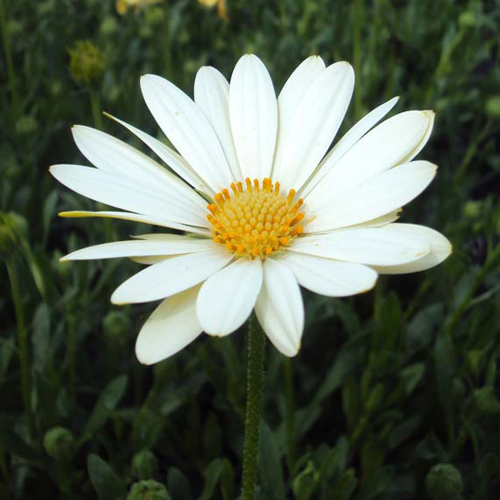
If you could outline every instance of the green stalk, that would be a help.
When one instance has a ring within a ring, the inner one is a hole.
[[[35,434],[34,418],[30,404],[31,386],[28,349],[27,335],[24,312],[21,299],[18,275],[14,261],[9,257],[6,262],[11,288],[12,298],[15,309],[17,323],[18,343],[19,359],[21,372],[22,392],[24,408],[27,417],[28,429],[31,436]]]
[[[9,35],[7,29],[5,11],[4,4],[4,0],[0,0],[0,27],[2,42],[4,49],[6,60],[8,77],[9,87],[11,95],[13,107],[17,108],[18,99],[16,85],[16,80],[14,67],[12,57],[11,47]]]
[[[257,473],[257,463],[258,445],[263,394],[264,380],[265,342],[265,336],[254,314],[253,314],[248,323],[247,342],[247,400],[245,426],[245,437],[243,459],[243,467],[242,490],[241,500],[254,500],[254,496]]]
[[[295,403],[293,383],[293,376],[292,363],[290,358],[285,358],[284,361],[285,390],[286,394],[286,424],[287,446],[287,465],[289,470],[292,471],[296,456],[295,441]]]
[[[66,348],[66,358],[68,366],[68,384],[70,397],[75,401],[76,395],[76,364],[77,342],[77,335],[76,322],[73,314],[69,307],[66,309],[66,313],[68,329],[68,334]]]
[[[173,75],[172,74],[172,50],[171,43],[170,22],[169,11],[170,7],[167,0],[165,6],[165,13],[164,36],[164,54],[165,74],[167,78],[171,79]]]
[[[100,97],[99,93],[91,89],[90,92],[90,96],[91,106],[94,124],[96,129],[102,130],[103,128]]]
[[[354,88],[354,102],[355,120],[358,121],[361,117],[362,113],[361,102],[361,86],[359,82],[362,81],[361,74],[361,38],[362,16],[362,0],[356,0],[352,3],[353,27],[353,57],[354,69],[357,81],[357,82]]]

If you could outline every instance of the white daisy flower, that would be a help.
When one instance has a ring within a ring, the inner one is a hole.
[[[73,165],[53,165],[50,172],[63,184],[81,195],[124,211],[64,212],[65,217],[115,217],[177,230],[182,234],[147,234],[134,240],[109,243],[78,250],[62,260],[77,260],[128,257],[147,266],[117,288],[110,300],[116,304],[162,301],[140,331],[136,345],[137,358],[148,365],[172,356],[204,332],[221,337],[236,331],[254,310],[265,333],[277,349],[288,357],[298,354],[304,325],[304,308],[299,285],[321,295],[343,297],[368,291],[374,286],[379,274],[409,273],[428,269],[442,262],[452,252],[449,240],[431,228],[410,224],[395,223],[402,207],[421,193],[433,180],[437,167],[426,161],[412,161],[428,141],[435,117],[431,111],[406,111],[377,124],[396,105],[397,97],[370,112],[329,149],[347,111],[354,87],[354,71],[346,61],[326,67],[320,56],[309,57],[293,72],[276,100],[272,81],[263,63],[255,55],[245,55],[238,61],[229,83],[214,67],[201,67],[195,79],[194,101],[166,79],[150,74],[141,78],[141,88],[147,106],[177,152],[151,136],[122,121],[118,121],[151,148],[169,169],[114,137],[89,127],[75,126],[72,131],[79,150],[96,168]]]

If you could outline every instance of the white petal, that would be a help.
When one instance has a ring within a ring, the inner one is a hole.
[[[150,265],[158,263],[167,259],[172,258],[172,256],[168,256],[162,255],[164,256],[159,256],[137,257],[130,257],[130,260],[137,263],[145,265]]]
[[[438,232],[433,229],[424,226],[409,224],[396,223],[391,225],[392,230],[400,232],[401,236],[405,238],[414,235],[421,237],[426,238],[431,248],[430,253],[418,260],[407,264],[392,266],[372,266],[381,274],[406,274],[426,270],[436,266],[445,260],[452,253],[452,246],[448,239]]]
[[[162,216],[147,216],[133,213],[109,211],[65,211],[58,214],[60,217],[69,218],[84,218],[88,217],[99,218],[112,218],[137,222],[175,229],[198,234],[205,236],[210,236],[210,230],[181,224]]]
[[[203,112],[215,131],[223,149],[235,180],[244,180],[241,173],[232,134],[229,115],[229,84],[225,78],[219,71],[212,67],[203,67],[197,72],[194,89],[195,102]]]
[[[131,132],[144,143],[160,158],[178,175],[194,187],[202,192],[207,192],[212,195],[216,192],[211,190],[202,179],[182,157],[176,152],[152,136],[121,120],[109,114],[105,113],[105,115],[123,126]]]
[[[255,308],[256,315],[265,333],[276,348],[283,354],[290,357],[296,355],[300,347],[304,324],[304,309],[301,292],[294,275],[286,265],[273,259],[267,259],[263,266],[264,276],[262,288],[259,294]]]
[[[437,167],[429,162],[421,161],[415,161],[387,171],[356,188],[333,198],[330,202],[323,205],[316,205],[316,201],[311,194],[308,198],[308,204],[316,218],[306,226],[306,233],[319,232],[349,226],[373,219],[388,213],[409,202],[417,196],[430,184],[436,173]]]
[[[316,168],[329,147],[339,128],[347,110],[352,94],[354,86],[354,72],[351,65],[345,62],[340,62],[330,66],[317,77],[298,106],[287,134],[283,153],[279,163],[275,167],[274,177],[278,178],[287,192],[292,187],[298,191]]]
[[[402,212],[402,207],[395,210],[384,215],[361,223],[350,226],[348,226],[348,229],[367,228],[374,228],[383,227],[389,224],[398,220]],[[341,231],[347,228],[340,228],[333,231]]]
[[[353,295],[369,291],[375,285],[377,278],[377,273],[372,269],[363,265],[332,260],[301,254],[291,252],[284,255],[282,260],[292,271],[300,285],[318,294],[334,297],[341,297]]]
[[[273,178],[275,178],[276,170],[275,172],[276,165],[280,164],[283,153],[287,135],[294,116],[307,91],[316,78],[325,70],[325,65],[321,57],[317,56],[310,56],[298,66],[288,79],[278,97],[278,129],[277,140],[273,171]]]
[[[146,75],[141,78],[141,87],[146,104],[162,130],[183,157],[203,179],[212,190],[218,191],[229,185],[233,180],[231,171],[219,141],[212,127],[200,109],[189,97],[168,81],[156,75]]]
[[[111,302],[115,304],[140,303],[163,299],[187,289],[203,281],[223,267],[232,259],[233,255],[228,252],[219,244],[214,244],[213,248],[203,251],[171,258],[152,265],[133,276],[119,286],[112,295]]]
[[[421,111],[428,117],[428,126],[423,138],[406,156],[399,161],[399,164],[407,163],[414,159],[426,145],[429,139],[433,129],[435,120],[435,115],[434,111],[430,110]]]
[[[83,155],[98,168],[110,173],[130,179],[136,184],[147,186],[153,191],[168,199],[175,198],[178,204],[184,202],[185,210],[189,211],[193,205],[202,209],[206,208],[206,203],[191,187],[147,156],[123,142],[98,130],[83,126],[74,126],[72,130],[75,141]]]
[[[233,263],[210,277],[203,285],[198,296],[196,309],[198,320],[207,334],[222,336],[232,333],[246,321],[253,309],[262,283],[262,266],[260,260],[238,259]]]
[[[341,139],[326,156],[318,167],[318,171],[311,177],[309,183],[302,189],[301,196],[306,197],[310,192],[330,171],[333,167],[351,148],[355,144],[395,106],[400,97],[395,97],[374,109],[357,122]]]
[[[232,132],[242,174],[245,177],[262,179],[270,176],[276,142],[277,126],[277,106],[275,94],[272,82],[268,72],[263,63],[255,55],[245,55],[238,61],[231,78],[229,96],[229,107]]]
[[[164,242],[176,244],[182,244],[187,241],[189,245],[191,241],[192,242],[207,242],[207,239],[193,238],[188,236],[168,233],[149,233],[147,234],[134,235],[130,236],[138,240],[143,240],[159,242]],[[198,243],[193,243],[196,245]]]
[[[155,310],[143,326],[136,341],[136,356],[141,363],[149,365],[159,362],[177,353],[199,336],[202,330],[197,320],[195,310],[196,299],[200,286],[196,286],[165,299]]]
[[[403,234],[399,231],[393,229],[394,225],[387,225],[381,228],[349,229],[327,234],[304,236],[295,240],[290,248],[291,251],[333,259],[371,265],[390,265],[403,264],[417,260],[430,253],[430,246],[426,238],[416,234]]]
[[[156,241],[152,240],[146,241],[137,240],[133,241],[121,241],[97,245],[78,250],[60,259],[61,261],[78,260],[87,260],[129,257],[162,256],[185,254],[206,250],[213,246],[213,242],[208,239],[198,239],[177,235],[167,235],[171,237],[171,241]]]
[[[379,174],[399,164],[420,147],[426,136],[431,121],[428,113],[419,111],[408,111],[394,116],[383,122],[368,133],[351,148],[335,165],[308,197],[320,198],[326,196],[336,196],[358,186]]]
[[[176,222],[204,227],[208,227],[203,208],[196,204],[191,204],[189,200],[183,200],[178,197],[167,197],[149,187],[111,173],[94,168],[75,165],[55,165],[50,168],[50,172],[56,179],[67,187],[80,194],[94,200],[114,207],[147,215],[156,216],[160,214],[166,214]]]

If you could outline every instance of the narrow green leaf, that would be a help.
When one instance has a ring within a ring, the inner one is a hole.
[[[259,473],[265,498],[271,500],[282,500],[286,499],[285,488],[285,484],[283,478],[282,467],[273,432],[265,422],[261,420],[261,427],[259,439],[259,458],[258,463],[259,469]]]
[[[106,423],[111,413],[116,407],[123,396],[126,389],[128,379],[126,375],[120,375],[109,383],[102,391],[98,399],[91,415],[85,426],[82,439],[92,435]]]
[[[125,498],[126,492],[125,486],[120,478],[103,459],[94,454],[90,454],[87,460],[87,464],[90,480],[98,496],[99,500],[122,500]]]

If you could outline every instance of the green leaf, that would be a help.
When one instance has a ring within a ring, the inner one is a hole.
[[[126,389],[128,379],[126,375],[120,375],[109,383],[102,391],[98,399],[91,415],[85,426],[83,433],[82,440],[88,438],[101,428],[107,421],[112,412],[116,407],[123,396]]]
[[[113,472],[111,468],[105,461],[95,454],[89,454],[87,461],[87,466],[91,483],[97,493],[99,500],[124,500],[126,493],[126,488],[119,476]]]
[[[235,496],[235,482],[233,466],[228,459],[223,459],[223,468],[221,476],[221,487],[222,495],[224,500],[234,500]]]
[[[421,380],[425,372],[426,366],[422,363],[415,363],[403,369],[400,373],[400,378],[403,384],[406,396],[409,396],[413,391]]]
[[[321,384],[315,394],[314,403],[319,404],[334,391],[340,387],[347,376],[354,370],[356,366],[361,360],[366,341],[365,336],[362,336],[347,342],[336,355],[334,364]]]
[[[448,418],[451,419],[453,414],[453,393],[451,389],[453,382],[453,377],[455,370],[455,364],[453,348],[450,338],[446,335],[442,334],[436,340],[434,348],[434,361],[436,382],[440,403]]]
[[[9,338],[5,339],[0,339],[0,383],[3,383],[5,375],[7,372],[10,363],[15,353],[15,344],[13,338]]]
[[[216,486],[223,471],[224,465],[223,461],[220,459],[215,459],[207,466],[204,472],[205,485],[202,493],[198,500],[208,500],[212,499]]]
[[[167,478],[168,491],[169,491],[173,499],[178,499],[189,500],[192,498],[192,494],[190,490],[190,485],[188,480],[182,472],[178,469],[174,467],[170,467],[168,471]]]
[[[402,313],[399,299],[395,292],[390,292],[388,296],[376,301],[375,316],[375,326],[372,331],[372,347],[377,350],[381,349],[386,350],[396,348],[401,328]]]
[[[140,449],[145,448],[149,449],[155,446],[163,431],[164,423],[162,416],[147,407],[139,410],[136,418],[133,424],[133,439],[135,448]]]
[[[319,479],[323,482],[341,475],[344,471],[347,463],[349,448],[349,444],[347,439],[345,436],[341,436],[338,440],[336,445],[328,453],[328,454],[322,463],[319,471],[320,477]]]
[[[57,191],[53,190],[47,197],[43,206],[43,212],[42,223],[43,231],[42,242],[46,243],[50,225],[51,221],[56,212],[57,202],[58,204],[58,198]]]
[[[373,473],[366,481],[363,486],[361,491],[358,496],[359,500],[370,500],[386,492],[392,482],[394,475],[394,471],[393,467],[384,467]]]
[[[482,458],[478,468],[478,482],[477,489],[475,492],[475,498],[480,499],[494,500],[497,497],[498,491],[500,472],[500,459],[495,453],[489,453]]]
[[[269,500],[283,500],[286,498],[285,491],[285,487],[279,453],[278,452],[274,435],[266,422],[261,421],[261,427],[259,439],[259,455],[258,460],[259,474],[265,498]]]
[[[348,500],[352,495],[357,486],[358,481],[355,475],[354,469],[348,469],[338,481],[335,486],[330,493],[327,493],[326,500]]]
[[[39,457],[38,453],[27,444],[24,441],[17,433],[15,430],[16,419],[1,415],[0,418],[0,438],[1,448],[12,454],[27,460],[35,460]]]
[[[350,429],[354,429],[358,420],[360,417],[361,406],[359,386],[353,378],[349,378],[344,384],[342,390],[342,406],[344,414]]]
[[[421,420],[421,416],[417,415],[403,422],[395,427],[390,433],[388,437],[388,442],[387,444],[390,449],[393,449],[400,445],[402,442],[409,438],[418,427]]]
[[[316,484],[319,478],[319,473],[314,464],[310,459],[307,463],[305,468],[293,479],[292,488],[294,493],[297,500],[308,500],[312,494],[316,486]]]
[[[35,368],[43,370],[52,353],[50,338],[50,309],[47,304],[43,303],[37,307],[33,320],[33,330],[32,339],[34,359]]]

